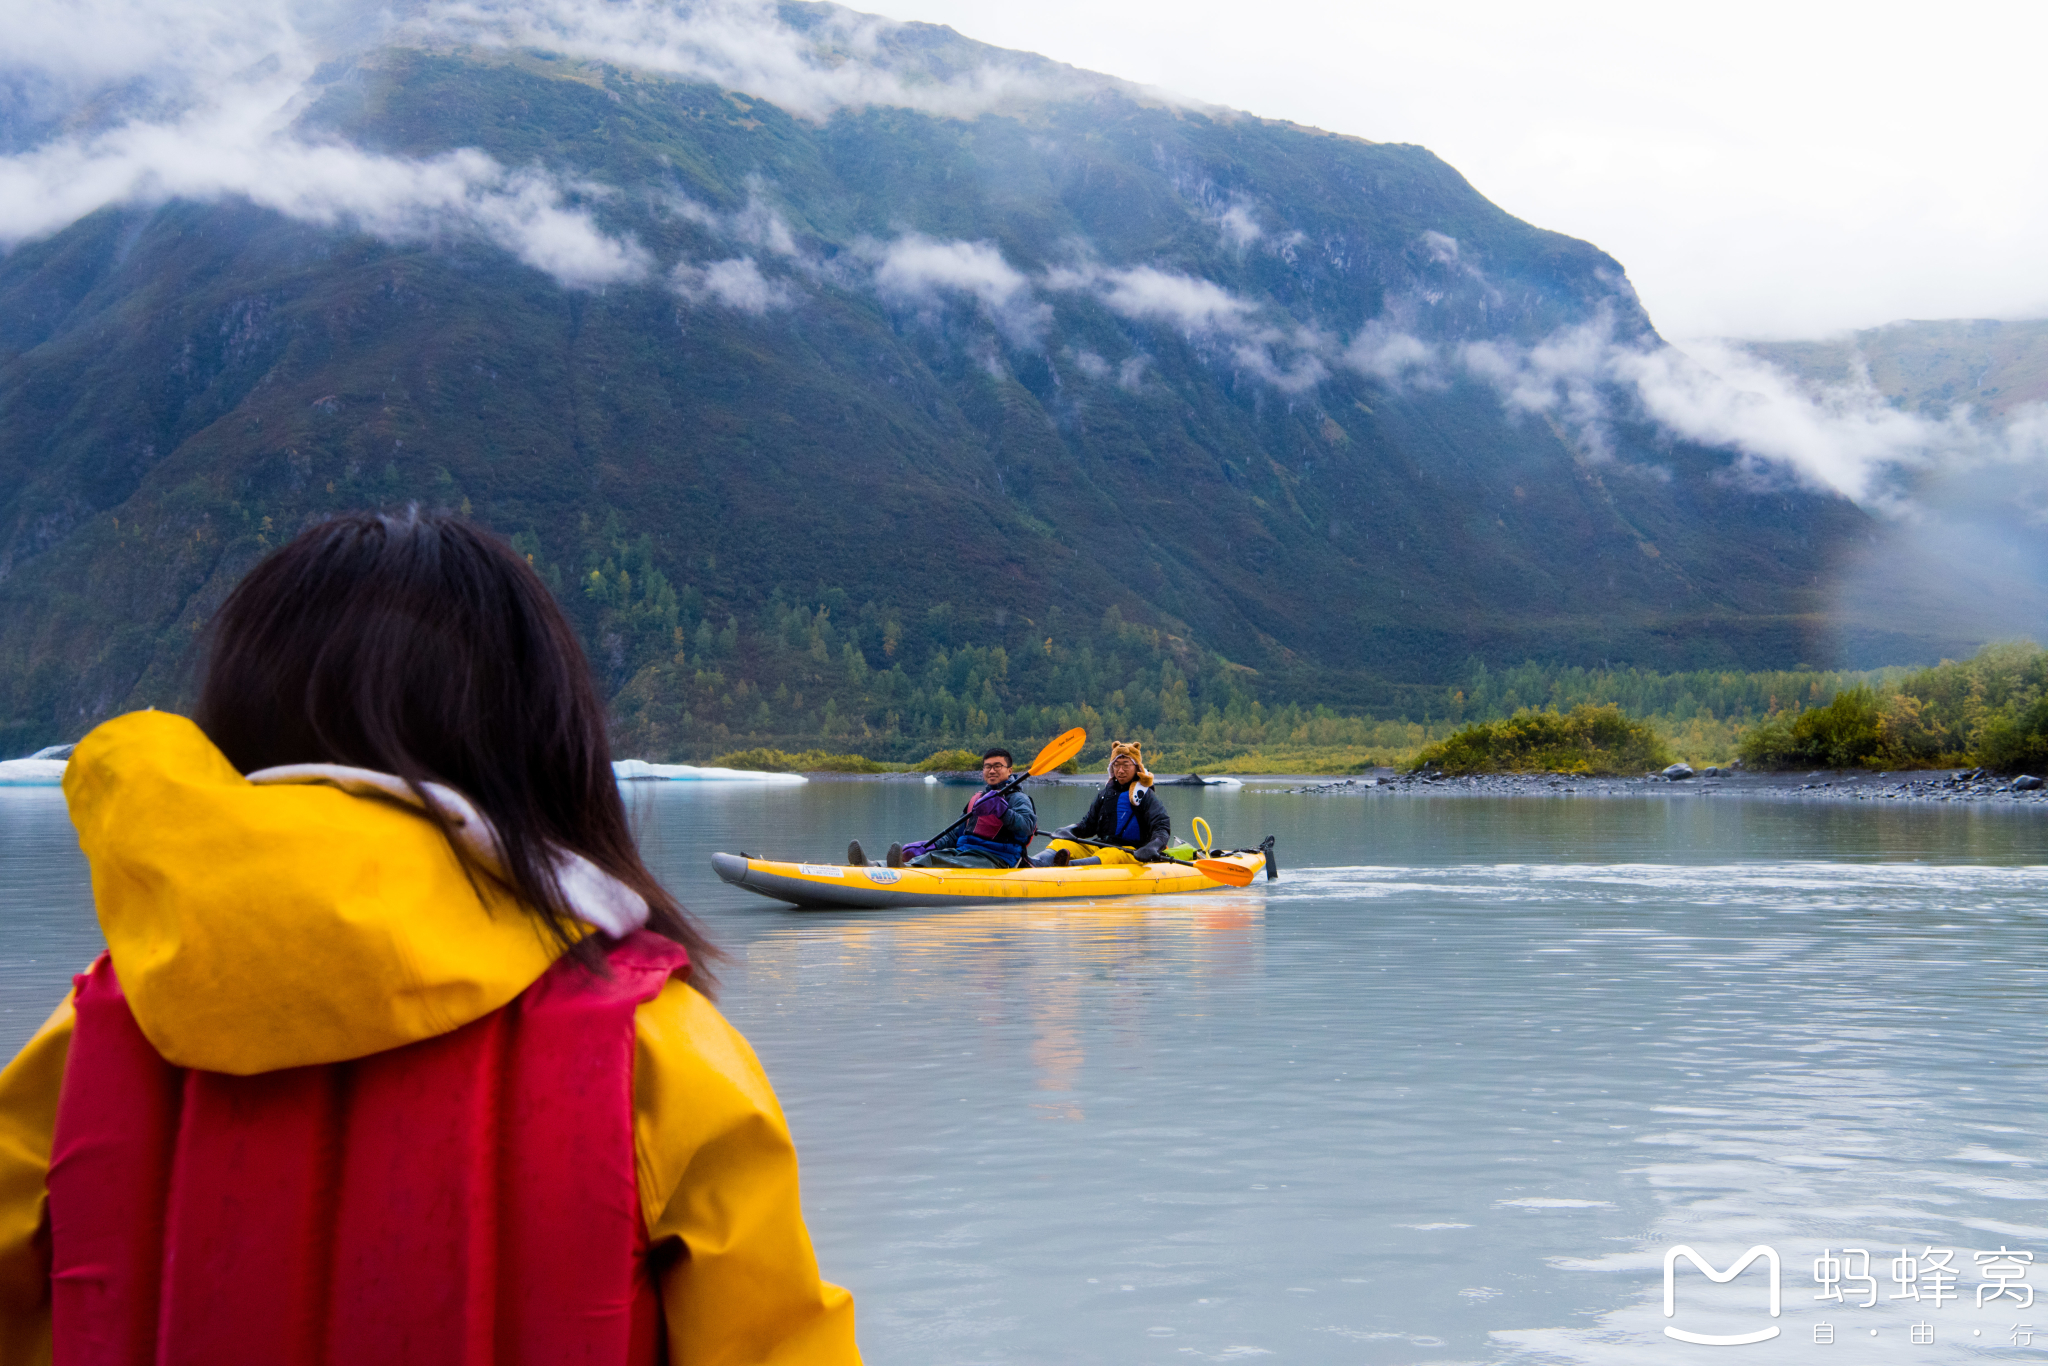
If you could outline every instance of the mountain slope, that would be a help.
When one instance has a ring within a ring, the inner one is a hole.
[[[1977,320],[1901,321],[1831,339],[1808,341],[1744,341],[1738,345],[1816,387],[1867,383],[1902,408],[1940,415],[1963,403],[1997,418],[2023,405],[2048,401],[2048,321]]]
[[[1867,526],[1857,509],[1663,434],[1616,396],[1573,389],[1550,359],[1575,338],[1646,347],[1657,340],[1619,265],[1589,245],[1514,220],[1426,151],[1154,102],[1105,81],[966,118],[871,104],[809,119],[732,90],[545,54],[384,47],[323,67],[299,121],[300,135],[418,166],[477,152],[514,171],[509,209],[542,177],[605,238],[607,284],[578,280],[580,237],[547,258],[529,214],[520,259],[484,231],[322,226],[229,199],[102,210],[0,261],[0,727],[11,749],[69,736],[112,709],[179,698],[195,633],[236,574],[312,515],[411,500],[469,510],[518,541],[559,584],[603,673],[635,711],[672,717],[641,743],[680,750],[706,734],[787,736],[1000,728],[1022,708],[1105,702],[1093,689],[1168,694],[1167,669],[1216,706],[1252,698],[1392,707],[1472,655],[1681,666],[1821,662],[1838,644],[1819,583]],[[929,70],[968,65],[987,51],[943,31],[907,25],[894,39]],[[948,712],[922,674],[967,650],[1002,651],[940,691],[974,695]]]

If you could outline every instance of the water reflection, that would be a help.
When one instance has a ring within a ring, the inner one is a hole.
[[[1110,1059],[1141,1057],[1146,1043],[1145,981],[1166,975],[1190,987],[1199,1007],[1205,983],[1259,972],[1265,900],[1257,893],[1222,891],[1189,896],[1085,901],[1023,907],[1014,904],[898,914],[885,918],[862,914],[810,913],[752,942],[747,957],[748,993],[770,982],[786,988],[829,972],[838,990],[854,990],[861,999],[924,1003],[974,1018],[976,1036],[986,1048],[1014,1033],[1029,1038],[1026,1050],[1035,1095],[1028,1103],[1043,1118],[1078,1122],[1086,1117],[1076,1091],[1090,1050],[1082,1027],[1092,1021],[1087,983],[1111,983],[1101,1019],[1105,1036],[1099,1052]]]
[[[1683,1241],[1722,1266],[1757,1242],[1783,1254],[1785,1332],[1756,1358],[1942,1362],[2032,1355],[2007,1340],[2021,1313],[1882,1298],[1870,1309],[1813,1301],[1812,1263],[1824,1248],[1867,1247],[1884,1298],[1899,1249],[1952,1249],[1972,1291],[1975,1252],[2009,1245],[2048,1258],[2048,1014],[2048,891],[2039,812],[1722,802],[1682,791],[1631,799],[1310,798],[1210,792],[1169,794],[1177,822],[1201,813],[1230,844],[1278,832],[1288,876],[1276,884],[1157,900],[864,913],[792,913],[714,881],[706,862],[716,848],[831,858],[851,836],[871,843],[944,826],[959,795],[912,785],[818,784],[789,793],[636,790],[634,807],[651,860],[735,954],[723,1006],[752,1038],[785,1101],[805,1159],[806,1204],[824,1264],[858,1293],[870,1358],[915,1363],[1239,1360],[1681,1362],[1705,1350],[1663,1337],[1661,1256]],[[0,799],[0,1022],[24,1035],[98,944],[62,806]],[[1755,1320],[1753,1287],[1686,1274],[1683,1322],[1708,1333]],[[1077,817],[1088,793],[1060,788],[1038,800],[1046,824]],[[1810,1341],[1823,1318],[1841,1329],[1837,1347]],[[1937,1339],[1909,1344],[1916,1313]]]

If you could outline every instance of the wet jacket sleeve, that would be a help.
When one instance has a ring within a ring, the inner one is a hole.
[[[1005,842],[1028,844],[1037,829],[1034,806],[1030,798],[1021,790],[1008,796],[1008,808],[1001,831],[1001,839]]]
[[[704,997],[677,980],[636,1012],[635,1127],[640,1193],[651,1242],[680,1241],[682,1251],[664,1266],[662,1289],[671,1359],[678,1366],[858,1364],[852,1296],[822,1279],[800,1209],[796,1153],[776,1098],[750,1046]]]
[[[69,996],[0,1075],[0,1361],[12,1366],[49,1363],[51,1356],[50,1252],[46,1184],[59,1093],[74,1022]]]
[[[1144,861],[1151,861],[1161,854],[1171,839],[1171,826],[1168,812],[1155,793],[1148,790],[1140,806],[1140,814],[1143,842],[1134,852],[1134,856]]]

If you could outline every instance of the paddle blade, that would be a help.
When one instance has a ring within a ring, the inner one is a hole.
[[[1246,887],[1254,880],[1254,871],[1247,866],[1223,860],[1202,858],[1194,860],[1194,866],[1207,877],[1232,887]]]
[[[1085,745],[1087,737],[1085,729],[1077,727],[1056,737],[1033,760],[1028,770],[1030,776],[1041,776],[1058,768],[1073,759]]]

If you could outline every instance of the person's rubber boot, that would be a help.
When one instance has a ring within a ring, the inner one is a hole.
[[[1064,849],[1052,850],[1051,866],[1058,867],[1065,867],[1070,865],[1072,861],[1071,851]]]
[[[900,868],[904,866],[903,853],[903,848],[900,842],[891,844],[886,853],[886,865],[890,868]]]
[[[847,862],[849,866],[860,867],[868,866],[869,862],[859,841],[855,840],[849,843],[847,851]]]

